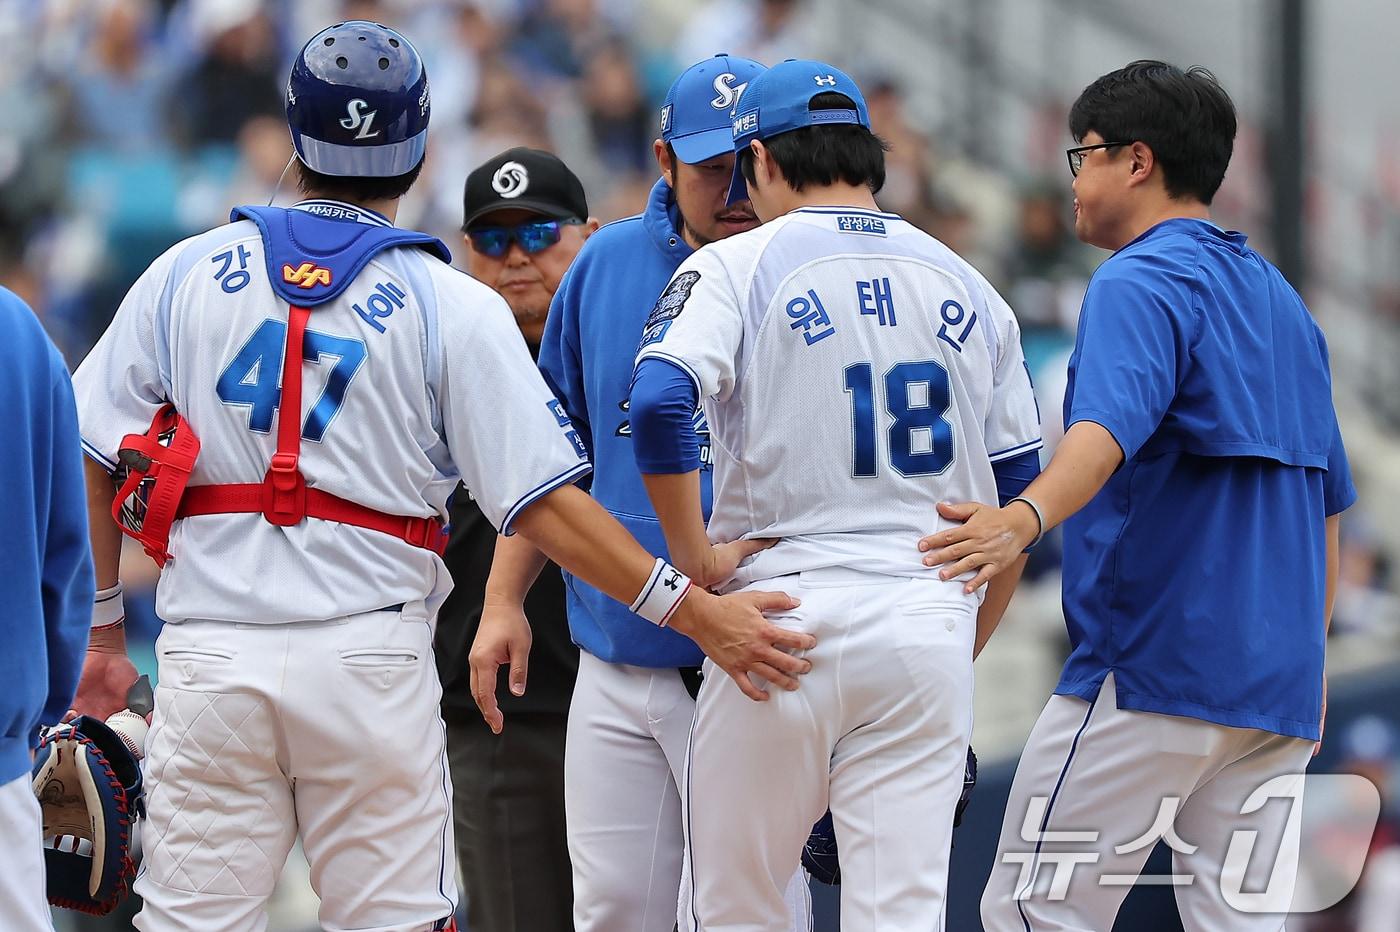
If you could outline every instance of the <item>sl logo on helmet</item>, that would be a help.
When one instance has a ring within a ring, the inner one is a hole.
[[[317,266],[310,262],[303,262],[295,269],[289,264],[283,264],[283,275],[284,281],[303,289],[310,289],[318,285],[330,286],[332,279],[331,269]]]
[[[494,174],[491,183],[493,188],[501,197],[509,199],[518,197],[525,192],[529,184],[529,177],[526,168],[518,162],[510,161],[500,166]]]
[[[339,121],[341,126],[347,130],[358,130],[354,139],[367,139],[379,135],[379,130],[371,130],[372,122],[377,114],[375,110],[366,111],[369,106],[365,100],[356,98],[349,101],[347,105],[347,116]]]

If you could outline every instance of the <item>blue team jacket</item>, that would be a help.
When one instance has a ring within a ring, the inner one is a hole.
[[[604,226],[587,241],[562,281],[552,303],[539,356],[539,367],[587,446],[593,466],[591,494],[652,553],[666,557],[665,541],[635,463],[628,410],[629,388],[644,321],[677,268],[693,252],[680,235],[670,187],[662,179],[654,186],[644,213]],[[578,646],[605,661],[652,668],[700,665],[704,655],[693,642],[672,630],[659,628],[567,572],[568,614],[572,637]],[[708,517],[711,498],[708,440],[702,421],[697,419],[702,459],[702,504]]]
[[[29,308],[11,292],[0,287],[0,324],[7,338],[0,342],[0,396],[7,402],[0,410],[0,432],[6,453],[7,491],[0,498],[0,527],[5,528],[4,573],[0,575],[0,702],[0,785],[30,773],[30,751],[36,744],[38,726],[57,723],[74,697],[86,650],[94,591],[94,573],[90,554],[82,458],[75,405],[68,369]]]
[[[1325,338],[1294,289],[1242,236],[1200,220],[1180,218],[1159,223],[1113,255],[1096,272],[1084,300],[1065,398],[1065,424],[1091,420],[1107,429],[1121,446],[1125,461],[1099,493],[1064,525],[1063,600],[1072,649],[1056,692],[1093,701],[1109,672],[1114,672],[1119,708],[1191,717],[1228,726],[1260,729],[1307,740],[1318,739],[1324,655],[1325,518],[1349,507],[1356,497],[1332,402],[1330,368]]]

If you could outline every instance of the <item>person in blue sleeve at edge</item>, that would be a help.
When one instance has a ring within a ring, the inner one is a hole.
[[[1,424],[10,477],[6,494],[0,497],[0,525],[7,529],[3,583],[5,612],[0,617],[0,684],[0,833],[6,856],[0,875],[0,928],[10,932],[52,929],[46,897],[40,809],[31,786],[32,761],[41,726],[58,724],[72,704],[84,661],[95,592],[94,572],[88,541],[86,497],[75,403],[67,367],[30,308],[11,292],[0,287],[0,321],[8,338],[0,344],[0,394],[7,402]]]
[[[722,54],[693,65],[673,82],[660,113],[660,137],[652,144],[661,173],[643,213],[603,226],[584,245],[553,298],[539,354],[539,367],[586,445],[594,468],[590,493],[654,554],[665,556],[665,542],[635,463],[627,402],[634,360],[646,318],[677,268],[695,249],[758,225],[749,202],[726,205],[733,165],[731,112],[746,84],[765,69],[755,61]],[[566,574],[570,634],[582,650],[567,728],[565,759],[565,813],[574,887],[574,921],[579,932],[670,932],[677,922],[683,850],[680,785],[703,652],[689,638],[651,623],[576,577]],[[521,603],[545,558],[520,537],[498,540],[479,630],[471,652],[473,693],[489,725],[498,732],[505,724],[492,690],[498,666],[509,662],[511,692],[524,694],[531,632]],[[801,871],[788,889],[795,927],[806,930],[810,906]],[[735,564],[754,550],[753,542],[739,542],[726,549]],[[698,413],[695,427],[706,457],[710,436]],[[710,472],[704,471],[704,503],[708,513]]]
[[[1064,521],[1063,604],[1073,651],[1021,757],[1005,816],[998,856],[981,904],[986,930],[1109,929],[1130,885],[1109,877],[1136,877],[1159,837],[1174,850],[1174,874],[1196,878],[1173,887],[1185,929],[1282,930],[1297,870],[1298,825],[1284,800],[1253,808],[1245,803],[1257,789],[1273,797],[1293,795],[1323,730],[1325,640],[1336,580],[1339,516],[1356,498],[1333,406],[1327,344],[1301,299],[1276,268],[1246,245],[1245,235],[1212,224],[1209,207],[1230,159],[1236,128],[1234,105],[1209,72],[1142,60],[1099,78],[1084,90],[1070,112],[1077,235],[1114,253],[1095,273],[1084,300],[1065,398],[1066,436],[1040,477],[1003,509],[977,504],[939,505],[944,517],[966,521],[919,544],[946,577],[978,569],[970,589],[995,576],[1048,529]],[[1078,865],[1067,896],[1047,895],[1053,856],[1067,851],[1096,858]],[[1257,831],[1248,863],[1225,863],[1233,838]],[[1084,832],[1095,839],[1065,844],[1062,831]]]

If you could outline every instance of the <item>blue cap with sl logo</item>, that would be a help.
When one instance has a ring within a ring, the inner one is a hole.
[[[724,54],[720,54],[691,66],[675,80],[668,91],[660,115],[661,139],[671,145],[678,158],[688,164],[694,164],[733,151],[731,119],[736,104],[750,82],[765,71],[764,66],[750,59]]]
[[[850,124],[871,128],[865,100],[857,85],[848,75],[831,65],[818,61],[789,59],[767,70],[749,82],[736,106],[731,122],[732,144],[735,152],[743,151],[753,139],[763,140],[786,132],[811,126]],[[855,108],[810,110],[811,100],[822,93],[838,93],[850,98]],[[734,176],[729,197],[729,204],[748,198],[747,187],[736,160]]]

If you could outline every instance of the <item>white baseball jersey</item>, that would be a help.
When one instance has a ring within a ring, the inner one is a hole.
[[[541,495],[588,472],[581,445],[538,372],[503,300],[489,288],[416,248],[397,247],[377,254],[340,296],[312,310],[305,339],[300,467],[308,485],[391,515],[447,517],[447,498],[462,479],[493,524],[507,531],[518,512]],[[245,219],[185,240],[162,255],[133,286],[103,337],[73,377],[86,453],[113,469],[123,436],[146,431],[161,404],[172,401],[203,444],[190,485],[261,482],[274,450],[288,307],[268,286],[263,242],[254,223]],[[193,516],[176,522],[157,595],[157,612],[166,620],[206,619],[256,623],[327,619],[425,598],[432,613],[452,587],[443,562],[429,551],[379,532],[310,517],[291,527],[272,526],[259,514]],[[335,205],[359,222],[388,224],[384,219],[348,205]]]
[[[946,525],[934,510],[938,501],[997,501],[992,463],[1040,448],[1039,416],[1013,313],[982,276],[947,247],[895,215],[853,208],[802,208],[755,229],[702,248],[681,266],[649,321],[638,357],[671,360],[695,380],[709,421],[714,461],[714,492],[709,534],[714,542],[757,537],[782,539],[740,570],[737,584],[827,566],[846,566],[903,577],[937,573],[922,564],[916,540]]]

